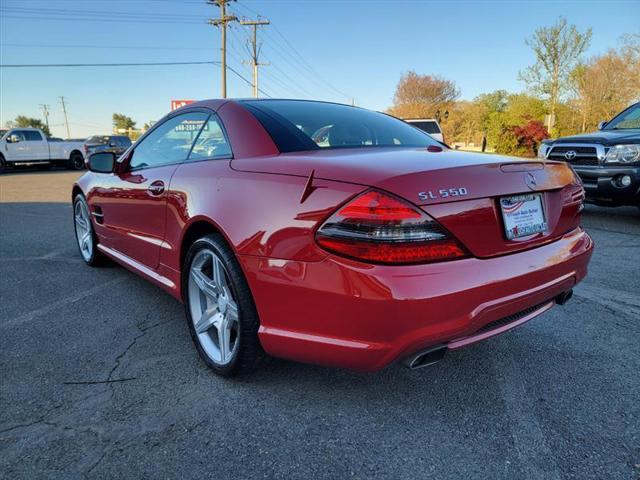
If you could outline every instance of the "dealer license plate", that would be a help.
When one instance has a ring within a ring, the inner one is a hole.
[[[506,235],[509,240],[534,234],[547,231],[548,227],[543,208],[541,194],[526,194],[516,196],[504,197],[500,199],[500,204],[505,226],[505,231]]]

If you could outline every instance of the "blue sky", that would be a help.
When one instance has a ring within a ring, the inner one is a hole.
[[[621,34],[640,32],[640,0],[614,1],[482,1],[250,0],[239,0],[229,6],[238,17],[256,17],[258,13],[273,23],[261,30],[263,60],[272,64],[261,69],[261,88],[273,97],[314,98],[348,103],[352,97],[359,106],[381,110],[391,105],[395,87],[401,74],[410,69],[422,74],[438,74],[457,82],[463,98],[470,99],[480,93],[500,89],[520,92],[524,87],[517,79],[517,72],[533,62],[533,55],[523,41],[535,28],[553,23],[561,14],[580,29],[593,28],[593,37],[588,55],[598,54],[618,46]],[[206,18],[218,16],[218,9],[199,0],[0,0],[0,64],[195,61],[219,60],[220,31],[206,24]],[[20,114],[41,118],[39,104],[50,104],[53,134],[64,136],[63,119],[58,97],[66,96],[72,137],[110,132],[112,112],[129,114],[139,125],[159,118],[169,110],[170,99],[198,99],[220,97],[220,69],[214,65],[112,68],[0,69],[0,125]],[[245,47],[248,30],[236,24],[230,31],[229,64],[249,80],[251,71],[240,61],[249,59]],[[251,86],[229,73],[228,96],[250,97]]]

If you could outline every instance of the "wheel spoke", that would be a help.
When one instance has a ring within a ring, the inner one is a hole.
[[[81,241],[81,247],[86,250],[88,247],[90,240],[90,238],[91,236],[89,231],[88,231],[82,236]]]
[[[219,291],[222,291],[226,284],[226,280],[223,266],[220,260],[215,256],[213,258],[213,283],[217,286]]]
[[[231,323],[236,322],[239,318],[238,307],[236,303],[232,300],[229,300],[226,307],[226,315],[230,322]]]
[[[198,334],[201,334],[206,332],[212,328],[218,319],[217,317],[220,316],[216,308],[212,308],[203,312],[199,320],[195,325],[195,329]]]
[[[193,269],[191,273],[194,280],[201,292],[215,302],[218,296],[218,289],[216,285],[214,280],[209,279],[201,270],[197,269]]]
[[[75,220],[76,220],[76,224],[82,228],[84,230],[88,229],[87,228],[87,225],[84,219],[81,215],[76,215]]]
[[[222,362],[226,362],[228,357],[231,352],[231,327],[232,323],[226,315],[222,320],[217,326],[218,336],[218,345],[220,350],[221,360]]]

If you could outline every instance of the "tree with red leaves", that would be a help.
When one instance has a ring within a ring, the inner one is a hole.
[[[511,132],[514,136],[516,140],[518,150],[524,150],[524,153],[528,156],[534,157],[542,140],[549,138],[549,133],[543,123],[538,120],[530,120],[524,126],[515,126],[511,127]]]

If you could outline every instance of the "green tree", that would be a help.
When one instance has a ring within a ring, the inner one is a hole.
[[[498,90],[488,93],[482,94],[476,97],[475,101],[481,103],[487,108],[488,112],[500,112],[504,111],[507,106],[508,102],[508,92],[505,90]]]
[[[112,117],[114,129],[117,131],[122,130],[130,130],[135,129],[136,123],[132,118],[123,114],[114,113]]]
[[[14,121],[11,123],[14,128],[39,128],[45,133],[47,137],[50,137],[51,135],[49,128],[41,120],[36,118],[32,118],[20,115],[16,117]]]
[[[514,133],[514,128],[521,127],[532,121],[542,121],[547,111],[544,102],[540,99],[527,94],[508,94],[499,102],[488,103],[498,109],[492,111],[487,108],[487,112],[483,128],[486,133],[488,145],[499,153],[513,154],[518,153],[518,140]]]
[[[557,105],[569,86],[570,75],[589,45],[592,34],[591,28],[581,34],[574,25],[568,25],[566,18],[561,17],[553,26],[537,28],[532,36],[524,42],[534,51],[536,63],[530,66],[519,74],[520,80],[524,81],[534,93],[542,95],[547,98],[551,115],[555,117]]]

